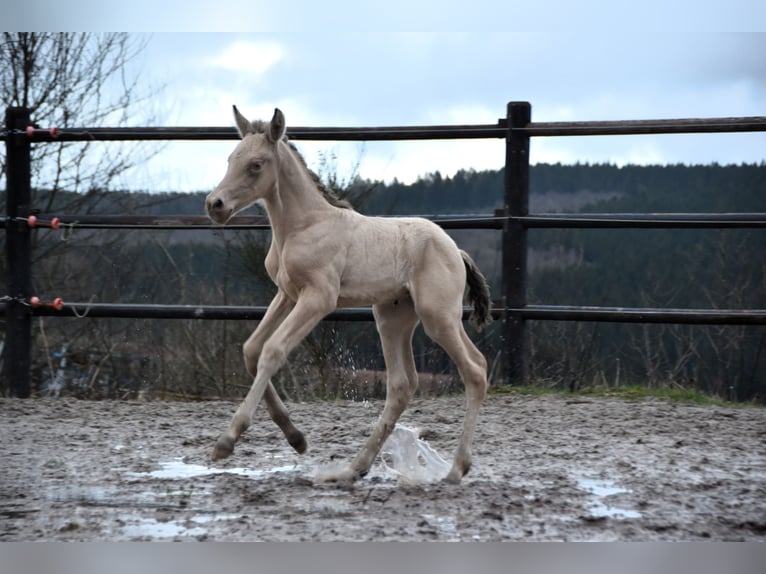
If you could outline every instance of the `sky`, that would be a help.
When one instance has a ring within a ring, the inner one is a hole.
[[[521,3],[513,1],[435,2],[295,2],[213,2],[185,1],[183,10],[169,11],[174,2],[147,4],[141,0],[104,12],[102,1],[78,20],[72,10],[89,3],[73,0],[65,13],[57,2],[24,18],[41,0],[26,0],[12,9],[23,21],[45,29],[118,29],[141,35],[148,43],[128,71],[139,74],[143,84],[159,88],[150,109],[160,126],[233,126],[232,103],[251,119],[269,119],[277,106],[285,113],[288,126],[364,126],[496,123],[504,115],[508,101],[530,101],[533,122],[752,116],[766,116],[766,2],[733,0],[725,6],[704,0],[630,3],[590,1]],[[437,170],[448,177],[460,169],[499,169],[504,163],[502,139],[412,142],[297,142],[312,168],[320,169],[320,156],[335,157],[321,169],[337,171],[342,180],[356,173],[368,179],[411,181]],[[766,133],[751,134],[538,138],[531,143],[531,162],[644,164],[765,162]],[[133,172],[125,187],[162,190],[210,190],[222,178],[233,142],[168,142],[159,154]],[[132,121],[142,126],[140,109]]]

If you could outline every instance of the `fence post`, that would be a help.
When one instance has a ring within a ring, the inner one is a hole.
[[[507,107],[507,123],[505,173],[505,214],[507,218],[503,225],[502,288],[505,308],[523,309],[526,305],[527,241],[527,231],[524,225],[512,217],[523,217],[528,215],[529,205],[529,157],[530,139],[528,134],[517,129],[524,127],[531,121],[531,105],[527,102],[510,102]],[[503,359],[505,383],[513,385],[523,384],[525,375],[525,349],[524,320],[520,311],[506,313],[503,326]]]
[[[6,337],[3,360],[7,389],[20,398],[27,398],[30,394],[31,340],[31,315],[28,307],[19,300],[29,301],[31,293],[31,232],[26,222],[12,221],[17,217],[26,217],[30,214],[31,188],[31,144],[24,130],[30,123],[29,109],[9,106],[6,110],[5,126],[9,134],[6,140],[6,214],[9,219],[6,226],[7,294],[11,298],[6,305]]]

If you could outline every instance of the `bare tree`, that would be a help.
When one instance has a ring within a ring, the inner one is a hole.
[[[32,120],[44,127],[71,128],[75,127],[124,126],[141,110],[140,122],[155,123],[152,108],[156,91],[146,89],[140,84],[138,75],[129,73],[129,65],[145,48],[148,38],[124,33],[97,34],[83,33],[5,33],[0,44],[0,99],[5,105],[29,108]],[[154,154],[158,149],[156,144],[128,143],[59,142],[32,147],[33,203],[45,212],[53,207],[61,191],[69,191],[66,204],[55,207],[92,211],[102,198],[101,192],[111,187],[126,171]],[[0,159],[3,176],[5,172],[5,156]]]
[[[147,88],[140,81],[133,64],[146,46],[149,37],[121,33],[99,34],[77,33],[4,33],[0,34],[0,100],[4,106],[28,108],[33,123],[42,128],[64,128],[117,127],[133,124],[154,124],[158,89]],[[59,141],[32,146],[32,207],[48,212],[89,213],[108,205],[109,210],[116,211],[120,208],[106,192],[121,186],[121,177],[131,168],[144,162],[161,149],[156,143],[70,142]],[[63,250],[57,234],[43,231],[34,234],[35,286],[41,295],[51,293],[66,296],[71,292],[76,300],[96,300],[107,284],[104,269],[111,269],[114,261],[102,262],[83,255],[83,249],[93,245],[93,234],[81,231],[67,241]],[[72,322],[58,322],[47,331],[54,350],[60,347],[63,340],[72,350],[98,348],[107,338],[94,326],[73,328]],[[0,152],[0,198],[5,192],[6,157]],[[122,237],[116,233],[100,238],[101,247],[108,243],[119,245]],[[101,357],[108,361],[120,350],[111,342]],[[85,286],[85,275],[98,275],[103,285]],[[98,365],[98,372],[104,372],[104,365]],[[100,272],[87,274],[96,267]],[[6,239],[2,233],[0,243]]]

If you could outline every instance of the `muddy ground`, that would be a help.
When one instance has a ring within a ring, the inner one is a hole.
[[[253,541],[337,540],[462,541],[565,540],[766,540],[766,410],[671,403],[655,400],[504,395],[489,397],[481,413],[475,442],[474,467],[459,486],[436,483],[404,484],[379,460],[369,475],[349,490],[314,481],[318,470],[352,458],[381,409],[382,403],[337,402],[288,405],[296,424],[306,432],[310,450],[303,456],[294,453],[262,409],[230,459],[211,467],[207,461],[214,440],[227,423],[237,404],[228,402],[92,402],[69,399],[0,399],[0,541],[206,540]],[[415,400],[400,422],[418,428],[424,440],[450,461],[463,411],[462,397]]]

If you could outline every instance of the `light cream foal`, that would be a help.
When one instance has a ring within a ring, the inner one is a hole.
[[[270,122],[249,122],[234,106],[234,115],[241,140],[230,156],[225,177],[206,199],[206,209],[212,221],[224,225],[234,214],[262,199],[272,225],[272,241],[264,265],[279,290],[260,323],[242,347],[247,368],[255,381],[213,450],[213,461],[230,455],[239,436],[248,428],[262,397],[271,416],[299,454],[307,449],[303,434],[295,427],[270,380],[290,353],[323,317],[339,307],[372,305],[387,369],[387,395],[384,409],[368,440],[347,468],[323,479],[351,482],[365,475],[415,391],[418,379],[412,349],[412,335],[419,320],[429,336],[444,349],[455,363],[466,388],[466,411],[462,433],[447,481],[458,483],[471,466],[471,445],[479,409],[487,391],[487,361],[467,336],[462,323],[462,303],[465,290],[473,307],[472,320],[479,328],[489,321],[489,293],[486,281],[470,257],[438,226],[422,218],[384,218],[363,216],[335,197],[309,169],[296,148],[286,140],[284,115],[277,108]]]

